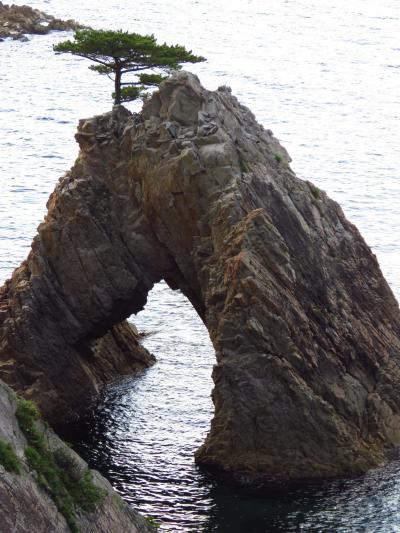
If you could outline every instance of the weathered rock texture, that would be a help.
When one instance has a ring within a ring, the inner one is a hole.
[[[4,330],[0,325],[0,375],[13,389],[23,393],[26,398],[33,399],[47,419],[53,423],[72,418],[81,410],[85,398],[98,393],[102,385],[118,375],[137,373],[154,364],[155,358],[140,345],[136,331],[126,320],[111,327],[96,322],[95,328],[88,335],[86,328],[80,329],[79,322],[84,316],[74,316],[58,283],[51,285],[51,281],[43,277],[36,279],[30,268],[32,264],[28,261],[14,272],[11,282],[7,282],[0,291],[0,324],[5,317]],[[66,277],[74,271],[74,260],[80,262],[78,248],[70,264],[64,264]],[[86,276],[80,280],[82,291],[85,284],[92,284]],[[9,317],[17,307],[21,316],[13,318]],[[33,291],[28,295],[26,291],[28,284]],[[116,312],[117,322],[121,319],[117,308]],[[103,314],[98,301],[98,314]],[[83,272],[74,272],[79,276]],[[36,282],[40,283],[35,289]]]
[[[127,321],[120,322],[122,312],[127,310],[123,303],[116,304],[115,317],[117,323],[114,327],[98,320],[103,313],[101,302],[96,295],[96,284],[86,275],[79,279],[83,274],[81,261],[86,262],[85,255],[71,241],[69,250],[64,249],[70,260],[66,263],[66,257],[58,257],[65,276],[78,276],[82,295],[71,293],[66,295],[57,280],[51,266],[46,259],[44,264],[34,266],[36,253],[32,252],[28,261],[13,273],[13,277],[0,290],[0,351],[0,376],[6,383],[29,399],[33,399],[49,422],[56,423],[73,418],[82,410],[86,398],[100,391],[101,386],[118,375],[138,373],[155,363],[155,358],[139,344],[137,332]],[[85,309],[82,314],[74,315],[73,301],[86,293],[85,285],[94,289],[89,298],[97,301],[96,318],[85,316]],[[31,271],[32,267],[45,269],[44,275]],[[80,217],[81,211],[70,215]]]
[[[24,452],[28,445],[15,417],[16,403],[15,395],[7,386],[0,382],[0,440],[11,445],[18,458],[21,469],[20,474],[7,472],[0,463],[0,533],[67,533],[71,531],[64,517],[58,510],[48,492],[39,486],[36,475],[28,466]],[[104,491],[105,497],[93,512],[81,512],[76,515],[76,524],[80,533],[109,533],[113,532],[142,533],[153,531],[153,529],[147,526],[146,521],[118,496],[109,483],[97,471],[92,471],[92,478],[95,485]],[[43,427],[46,443],[53,452],[66,454],[75,465],[77,472],[87,470],[87,464],[49,429]]]
[[[21,6],[15,5],[6,5],[0,2],[0,40],[4,38],[10,37],[14,39],[21,39],[27,34],[45,34],[54,31],[76,30],[84,27],[72,19],[65,21],[59,19],[26,5]]]
[[[38,401],[45,412],[81,393],[80,375],[87,371],[92,376],[109,360],[92,354],[93,341],[130,314],[142,309],[152,285],[162,279],[188,297],[208,328],[218,359],[213,373],[215,414],[207,440],[197,453],[197,461],[244,481],[298,479],[360,472],[381,462],[400,439],[400,318],[398,305],[381,273],[377,261],[355,227],[346,220],[339,206],[310,183],[297,179],[289,167],[289,157],[272,134],[257,123],[253,115],[224,88],[212,93],[203,88],[195,76],[182,72],[165,82],[137,116],[118,106],[109,114],[81,121],[76,137],[82,150],[72,170],[61,179],[49,201],[47,218],[39,228],[28,259],[16,272],[0,293],[3,310],[1,357],[3,378]]]

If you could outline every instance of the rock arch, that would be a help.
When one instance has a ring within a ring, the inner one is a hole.
[[[109,113],[80,122],[77,137],[81,152],[73,168],[60,180],[48,202],[48,212],[35,237],[30,254],[0,291],[0,377],[27,396],[34,398],[50,421],[75,413],[85,397],[113,375],[145,367],[153,362],[124,320],[141,309],[152,286],[161,279],[186,295],[208,328],[216,353],[217,364],[213,370],[215,415],[206,441],[197,454],[197,460],[241,481],[301,479],[360,472],[384,460],[389,449],[400,441],[400,325],[398,305],[382,275],[376,260],[354,226],[346,220],[339,206],[313,185],[296,178],[289,166],[290,158],[271,133],[256,122],[254,116],[223,87],[214,92],[206,91],[195,76],[181,71],[166,82],[137,115],[119,106]]]

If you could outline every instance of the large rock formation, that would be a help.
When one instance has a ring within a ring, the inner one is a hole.
[[[197,454],[197,461],[244,481],[299,479],[360,472],[383,461],[400,438],[400,318],[398,305],[381,273],[377,261],[355,227],[346,220],[339,206],[309,182],[298,180],[291,170],[286,151],[224,87],[213,93],[204,89],[195,76],[182,72],[165,82],[137,116],[117,106],[111,113],[81,121],[76,137],[82,150],[72,170],[61,179],[48,203],[48,214],[38,230],[29,257],[1,290],[1,375],[17,389],[36,400],[49,417],[59,417],[66,407],[74,409],[87,381],[106,378],[112,356],[95,353],[94,347],[127,316],[142,309],[152,285],[162,279],[187,296],[208,328],[216,353],[217,363],[213,373],[215,414],[207,439]]]
[[[110,484],[97,471],[90,471],[93,485],[101,492],[100,500],[93,510],[80,510],[76,513],[61,512],[62,506],[60,501],[55,499],[45,482],[31,466],[24,452],[29,445],[15,415],[17,403],[15,395],[7,386],[0,382],[0,529],[1,533],[67,533],[73,531],[81,533],[107,533],[111,532],[146,533],[154,531],[152,527],[114,492]],[[63,461],[63,473],[67,466],[72,472],[74,483],[77,484],[80,477],[89,472],[86,463],[48,428],[37,422],[39,430],[42,434],[49,452]],[[8,456],[14,456],[14,469],[10,468],[1,450],[8,446]],[[69,526],[65,516],[69,517]]]
[[[25,34],[45,34],[54,31],[76,30],[84,27],[72,19],[64,21],[47,14],[39,10],[26,5],[19,6],[17,5],[6,5],[0,2],[0,41],[11,36],[14,40],[23,38],[26,40]]]

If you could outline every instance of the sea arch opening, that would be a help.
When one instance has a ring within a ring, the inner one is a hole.
[[[106,386],[100,396],[81,419],[59,429],[67,440],[73,443],[79,452],[92,467],[101,471],[124,498],[145,514],[158,517],[177,526],[198,526],[202,508],[209,499],[209,487],[203,474],[194,464],[194,454],[197,448],[203,444],[213,415],[211,370],[215,362],[215,353],[206,327],[187,298],[178,290],[173,290],[162,280],[149,292],[147,302],[143,310],[129,318],[140,333],[142,345],[157,357],[157,363],[140,374],[121,377]]]

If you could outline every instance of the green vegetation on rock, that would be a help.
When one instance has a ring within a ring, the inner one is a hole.
[[[155,518],[149,515],[144,517],[146,521],[153,529],[157,531],[160,527],[160,525],[156,520]]]
[[[321,196],[320,189],[313,184],[311,183],[309,183],[310,190],[313,198],[315,200],[320,200]]]
[[[43,432],[39,430],[35,423],[36,421],[40,419],[40,415],[35,405],[30,401],[18,397],[16,415],[20,428],[24,434],[29,444],[42,453],[46,449],[46,445]]]
[[[157,86],[174,70],[179,70],[182,63],[193,63],[205,61],[204,57],[195,55],[180,45],[158,44],[154,35],[143,35],[121,31],[105,30],[86,29],[75,32],[74,41],[67,40],[52,47],[56,53],[70,53],[90,60],[98,64],[89,66],[91,70],[108,76],[114,83],[115,89],[113,96],[116,105],[148,96],[146,89]],[[132,73],[137,77],[133,81],[122,83],[122,75]]]
[[[20,464],[18,459],[10,443],[5,442],[4,440],[0,439],[0,463],[7,471],[19,474],[21,469],[20,468]]]
[[[94,511],[97,505],[103,502],[106,492],[93,484],[91,471],[87,468],[84,472],[67,448],[62,448],[52,451],[47,444],[44,432],[40,427],[38,423],[40,416],[38,411],[32,402],[19,398],[16,413],[20,427],[29,444],[25,451],[26,457],[31,468],[36,471],[39,485],[49,492],[59,510],[64,516],[71,530],[75,533],[79,531],[75,516],[76,510]]]

